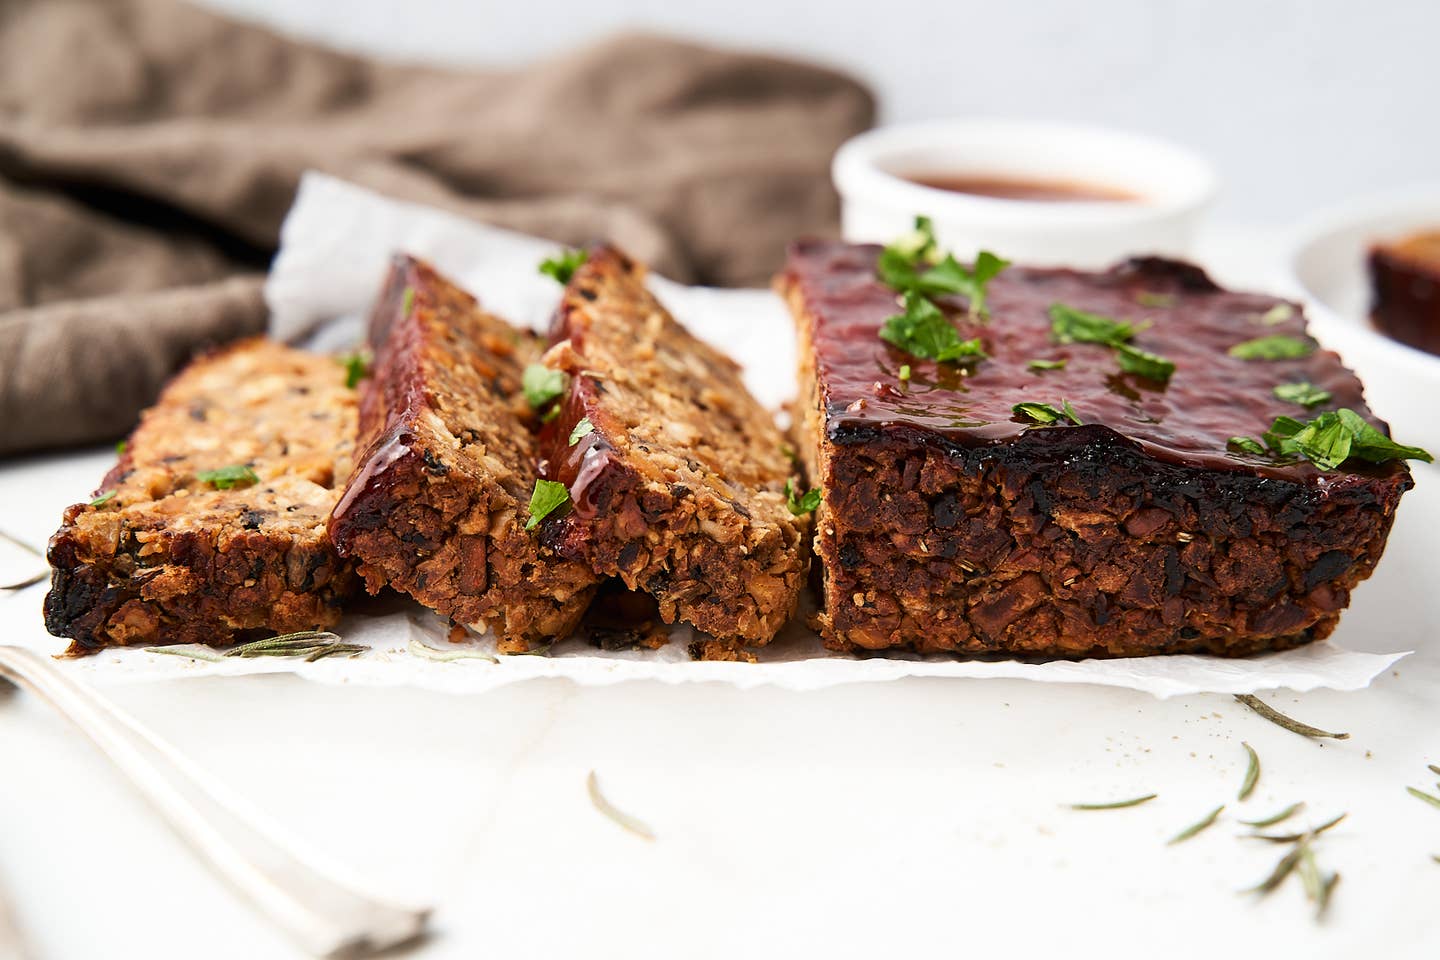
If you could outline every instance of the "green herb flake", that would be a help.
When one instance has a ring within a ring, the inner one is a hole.
[[[820,488],[812,489],[803,494],[798,496],[792,480],[787,478],[784,490],[787,502],[787,507],[793,516],[801,516],[813,512],[821,504],[822,494]]]
[[[1416,788],[1407,786],[1406,789],[1409,794],[1435,807],[1440,808],[1440,797],[1427,793]]]
[[[361,380],[371,375],[371,357],[368,351],[361,350],[350,353],[337,358],[337,361],[345,368],[345,381],[347,388],[354,389]]]
[[[1282,401],[1294,403],[1309,408],[1329,402],[1332,398],[1332,393],[1307,382],[1294,382],[1277,385],[1273,389],[1274,396]]]
[[[1191,838],[1213,825],[1225,808],[1223,804],[1214,809],[1199,821],[1177,834],[1168,841],[1166,845],[1175,845]]]
[[[985,354],[977,337],[962,341],[955,327],[934,304],[917,291],[911,290],[904,295],[904,312],[887,318],[879,333],[881,339],[914,356],[945,362],[983,358]]]
[[[116,443],[115,450],[117,456],[124,456],[128,449],[128,441],[123,439]]]
[[[1057,370],[1065,369],[1068,363],[1068,359],[1051,360],[1038,358],[1029,360],[1026,367],[1030,370],[1038,372],[1042,371]]]
[[[1229,348],[1229,355],[1247,361],[1271,361],[1303,358],[1313,353],[1315,349],[1314,343],[1308,340],[1288,335],[1269,335],[1241,342]]]
[[[1396,443],[1352,410],[1344,408],[1322,414],[1307,423],[1288,417],[1277,417],[1263,437],[1266,447],[1279,456],[1302,456],[1323,471],[1335,469],[1351,457],[1374,464],[1396,459],[1416,459],[1433,463],[1433,457],[1423,449]]]
[[[1068,805],[1071,810],[1092,811],[1129,808],[1140,805],[1156,798],[1158,794],[1153,793],[1128,799],[1111,802],[1087,803],[1077,803]]]
[[[1170,308],[1176,305],[1177,301],[1176,295],[1149,291],[1140,291],[1135,296],[1135,300],[1139,305],[1152,308]]]
[[[259,476],[247,465],[229,465],[215,470],[203,471],[196,474],[196,479],[217,489],[224,490],[252,485],[259,482]]]
[[[1241,743],[1247,755],[1247,769],[1240,789],[1237,798],[1241,801],[1248,799],[1257,784],[1261,771],[1260,761],[1256,752],[1246,741]]]
[[[912,372],[912,367],[908,364],[904,364],[900,366],[898,373],[898,379],[903,382],[908,382],[911,380]]]
[[[573,447],[584,437],[590,434],[594,431],[594,426],[587,416],[577,422],[568,437],[568,445]]]
[[[1256,439],[1242,436],[1228,438],[1227,448],[1233,452],[1242,453],[1257,456],[1264,456],[1268,453],[1266,447]]]
[[[402,297],[402,316],[408,316],[412,312],[415,300],[415,290],[409,286],[405,286]]]
[[[1279,303],[1258,316],[1259,323],[1265,326],[1274,326],[1285,323],[1294,317],[1295,313],[1293,306],[1287,303]]]
[[[567,378],[564,372],[538,364],[530,364],[525,369],[522,376],[522,389],[528,404],[535,410],[539,410],[558,398],[565,391]]]
[[[1105,316],[1077,309],[1061,303],[1054,303],[1047,311],[1051,321],[1052,335],[1056,342],[1064,344],[1079,342],[1096,343],[1114,347],[1126,342],[1133,337],[1135,329],[1132,324]]]
[[[528,508],[530,518],[525,527],[527,531],[533,530],[540,522],[551,514],[567,505],[570,501],[568,488],[562,483],[537,478]]]
[[[115,497],[117,492],[114,488],[101,494],[90,501],[88,505],[91,507],[99,507],[107,503]]]
[[[540,273],[551,277],[562,285],[569,283],[575,271],[588,260],[588,252],[583,249],[565,249],[558,256],[545,259],[538,267]]]
[[[1012,412],[1017,416],[1028,419],[1035,423],[1046,425],[1056,424],[1063,420],[1067,420],[1076,425],[1084,425],[1067,399],[1062,401],[1061,409],[1048,404],[1036,402],[1026,402],[1015,404],[1012,408]]]
[[[1160,383],[1168,382],[1177,367],[1172,361],[1153,353],[1141,349],[1127,343],[1121,343],[1114,346],[1120,367],[1125,373],[1132,373]]]
[[[966,268],[951,254],[940,255],[931,220],[927,217],[917,215],[914,229],[885,247],[877,259],[877,275],[890,287],[901,293],[915,293],[928,297],[961,295],[967,298],[971,317],[982,317],[988,314],[986,303],[988,283],[1009,266],[1010,262],[989,251],[980,251],[971,267]]]

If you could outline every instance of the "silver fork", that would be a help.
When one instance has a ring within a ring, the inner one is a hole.
[[[302,856],[243,801],[176,750],[91,689],[71,678],[54,664],[26,649],[0,644],[0,696],[8,686],[5,677],[45,699],[98,746],[102,753],[131,781],[194,852],[309,954],[330,958],[362,957],[417,941],[423,936],[430,912],[428,908],[408,908],[380,901],[356,890],[309,856]]]

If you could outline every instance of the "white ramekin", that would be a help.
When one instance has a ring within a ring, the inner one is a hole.
[[[932,217],[940,243],[964,259],[984,248],[1018,263],[1099,268],[1131,255],[1152,253],[1179,256],[1187,255],[1200,217],[1215,192],[1216,178],[1210,165],[1194,153],[1168,143],[1130,133],[1045,122],[991,119],[965,119],[876,128],[843,144],[833,160],[832,177],[842,200],[843,236],[854,242],[885,242],[909,229],[917,213]],[[921,186],[903,178],[907,175],[970,175],[1068,182],[1120,189],[1143,198],[1143,202],[1038,202],[987,198]]]
[[[1440,227],[1440,183],[1399,189],[1339,206],[1313,216],[1296,230],[1288,262],[1291,291],[1306,301],[1312,334],[1327,346],[1337,351],[1364,383],[1368,403],[1377,414],[1390,422],[1398,442],[1420,446],[1440,456],[1440,421],[1435,418],[1431,405],[1440,391],[1440,357],[1406,345],[1379,332],[1368,321],[1371,294],[1366,259],[1370,245],[1379,240],[1393,240],[1413,232]]]

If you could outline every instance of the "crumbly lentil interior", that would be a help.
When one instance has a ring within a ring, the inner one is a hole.
[[[248,340],[197,360],[171,382],[128,440],[123,455],[97,491],[104,502],[72,505],[51,544],[52,590],[45,602],[50,632],[73,639],[72,653],[84,653],[107,645],[198,642],[223,644],[241,635],[329,626],[338,619],[340,600],[352,589],[353,575],[332,548],[324,526],[352,464],[357,404],[343,366],[332,357],[306,353],[267,340]],[[229,468],[248,468],[258,480],[242,479],[228,490],[201,476]]]

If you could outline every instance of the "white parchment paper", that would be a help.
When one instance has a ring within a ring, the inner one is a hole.
[[[337,630],[346,641],[372,648],[363,656],[310,663],[275,659],[198,659],[133,650],[107,651],[73,664],[98,682],[130,682],[199,675],[292,672],[320,682],[416,686],[458,693],[476,692],[535,677],[564,677],[580,683],[601,685],[639,678],[665,682],[718,681],[748,687],[769,684],[799,691],[843,683],[883,681],[912,676],[1022,679],[1125,687],[1163,697],[1202,692],[1247,693],[1276,688],[1357,690],[1405,655],[1350,652],[1329,642],[1246,660],[1185,656],[1109,660],[1034,662],[906,656],[856,658],[828,653],[814,633],[795,623],[758,655],[760,663],[691,662],[686,650],[694,632],[678,626],[669,645],[657,651],[601,651],[579,636],[556,644],[546,655],[502,656],[488,636],[453,645],[440,618],[407,601],[397,600],[378,612],[348,615]],[[376,293],[391,254],[402,250],[424,257],[476,294],[483,304],[515,321],[542,329],[558,297],[558,286],[536,272],[539,261],[559,249],[553,243],[478,224],[434,209],[398,202],[320,174],[308,174],[282,232],[282,245],[266,288],[275,336],[325,347],[346,346],[358,338],[359,319]],[[696,334],[726,350],[744,365],[748,387],[766,404],[778,409],[794,392],[795,348],[789,320],[777,298],[768,291],[691,288],[655,278],[652,286],[680,320]],[[53,653],[56,641],[36,638],[35,645]],[[21,602],[39,603],[40,591],[34,590]],[[196,656],[216,656],[197,648]]]

